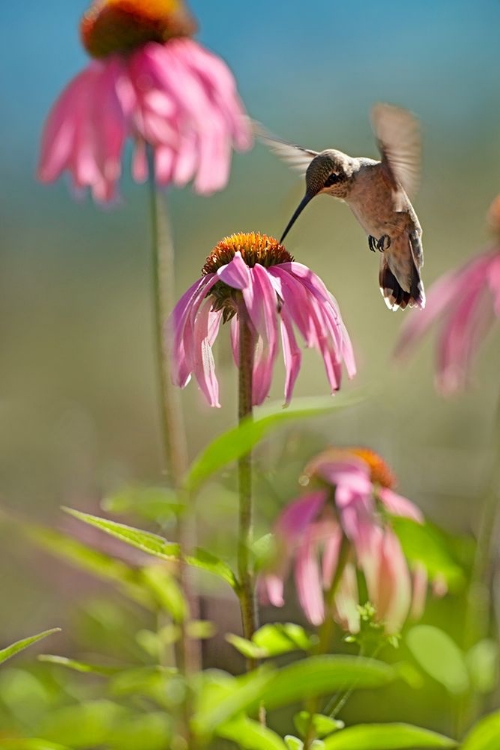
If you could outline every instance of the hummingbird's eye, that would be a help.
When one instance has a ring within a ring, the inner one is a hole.
[[[339,175],[335,173],[331,173],[324,183],[324,187],[328,187],[333,185],[337,183],[340,179]]]

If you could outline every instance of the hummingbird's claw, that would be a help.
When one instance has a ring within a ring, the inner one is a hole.
[[[376,242],[376,246],[379,251],[383,252],[388,249],[391,245],[391,238],[387,235],[382,235],[382,237]]]
[[[368,240],[369,245],[369,249],[373,252],[375,252],[378,247],[378,243],[376,239],[373,236],[369,235]]]

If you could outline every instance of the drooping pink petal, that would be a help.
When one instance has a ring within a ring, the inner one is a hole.
[[[250,286],[252,282],[250,268],[245,263],[242,258],[241,252],[237,251],[235,254],[234,258],[226,265],[221,266],[217,272],[219,279],[234,289],[243,290]]]
[[[306,616],[312,624],[318,626],[324,621],[324,603],[320,572],[315,541],[306,531],[305,537],[298,550],[295,565],[295,579],[297,590],[299,600]]]
[[[289,544],[295,544],[318,514],[326,501],[328,493],[324,490],[318,490],[309,493],[289,504],[281,514],[275,528],[275,533]]]
[[[277,302],[276,295],[265,268],[259,264],[250,269],[251,283],[242,290],[243,298],[250,320],[255,330],[257,338],[261,340],[261,349],[256,351],[253,375],[253,405],[260,405],[268,395],[271,386],[274,363],[278,352],[277,339]]]
[[[285,387],[284,391],[285,397],[285,406],[288,406],[291,400],[295,383],[300,369],[302,357],[300,348],[297,343],[293,330],[293,326],[286,310],[281,310],[281,332],[284,362],[285,366]]]
[[[359,632],[360,628],[360,613],[358,607],[359,602],[358,593],[358,589],[355,566],[351,563],[347,563],[344,570],[334,602],[334,609],[335,617],[343,629],[354,634]]]
[[[333,580],[337,568],[341,542],[342,538],[342,531],[338,523],[334,522],[329,530],[328,536],[324,542],[324,546],[322,564],[322,577],[324,590],[328,590]]]
[[[398,540],[392,530],[386,529],[381,541],[379,551],[378,580],[377,593],[373,600],[377,613],[377,617],[383,621],[387,633],[392,634],[399,632],[409,612],[412,597],[411,592],[411,580],[407,565]]]
[[[424,521],[423,515],[418,507],[406,498],[399,495],[390,489],[384,487],[380,487],[377,492],[379,498],[391,515],[406,517],[419,523],[423,523]]]
[[[173,337],[172,348],[173,353],[172,362],[172,372],[173,382],[182,388],[187,384],[194,369],[195,348],[194,331],[194,326],[199,309],[211,288],[216,282],[218,278],[214,275],[208,275],[195,282],[183,295],[175,307],[167,323],[166,335]]]
[[[214,407],[220,407],[219,398],[219,386],[215,371],[215,364],[212,351],[211,340],[214,334],[213,328],[214,322],[211,311],[212,303],[209,299],[201,308],[194,323],[194,341],[193,372],[200,388],[210,405]],[[221,313],[215,313],[220,324]],[[215,324],[215,336],[218,329],[218,324]]]
[[[266,573],[258,577],[257,586],[257,594],[259,601],[263,604],[271,604],[277,607],[282,607],[284,604],[283,590],[284,592],[284,579],[275,573]]]

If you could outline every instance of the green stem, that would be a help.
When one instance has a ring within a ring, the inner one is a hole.
[[[319,641],[316,650],[316,655],[322,655],[327,653],[332,639],[334,628],[334,621],[332,611],[336,594],[342,578],[346,564],[348,560],[350,549],[350,542],[343,533],[340,547],[337,565],[330,587],[326,593],[324,598],[325,610],[325,619],[319,630]],[[307,709],[310,714],[304,744],[304,750],[309,750],[315,738],[315,734],[313,720],[314,715],[318,710],[318,698],[314,698],[308,704]]]
[[[173,484],[179,495],[179,500],[187,505],[189,500],[183,489],[183,478],[189,466],[186,434],[179,390],[173,386],[171,374],[172,342],[165,328],[165,321],[175,305],[175,253],[165,201],[157,189],[154,150],[148,145],[149,186],[152,257],[152,283],[155,343],[161,424],[163,473],[170,475]],[[187,512],[179,516],[177,529],[178,541],[181,550],[178,575],[180,587],[187,602],[191,618],[197,619],[197,602],[190,590],[184,555],[193,544],[193,532],[191,515]],[[187,677],[198,670],[200,663],[199,643],[188,637],[187,628],[188,617],[181,625],[181,636],[177,656],[179,671]],[[190,706],[187,700],[184,721],[184,734],[190,747],[194,747],[189,734],[189,720]]]
[[[250,552],[253,536],[252,467],[252,454],[250,452],[240,458],[238,462],[239,502],[238,568],[239,578],[239,596],[244,638],[251,639],[258,626],[254,591],[253,572],[251,567]],[[239,332],[239,404],[238,415],[240,425],[244,420],[251,419],[253,414],[252,391],[254,353],[254,344],[253,335],[248,322],[246,308],[241,303],[238,310]],[[256,667],[256,660],[249,658],[246,665],[249,671]]]

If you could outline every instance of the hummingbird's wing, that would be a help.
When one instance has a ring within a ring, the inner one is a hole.
[[[268,132],[260,123],[253,122],[253,130],[256,136],[280,158],[284,161],[292,168],[299,171],[304,176],[309,165],[318,152],[304,148],[280,139]]]
[[[419,122],[408,110],[387,104],[377,104],[372,108],[371,119],[372,125],[382,157],[382,164],[387,177],[396,193],[400,185],[411,199],[415,195],[419,186],[420,174],[421,139]]]

